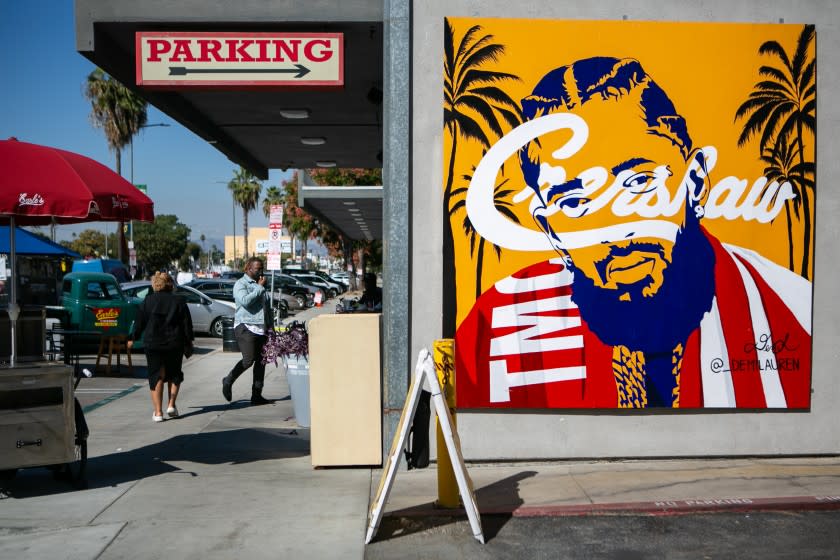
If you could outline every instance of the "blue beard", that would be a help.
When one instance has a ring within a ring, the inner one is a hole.
[[[677,344],[685,342],[690,334],[698,327],[704,314],[710,310],[715,292],[715,279],[714,275],[715,253],[696,220],[691,219],[675,241],[670,265],[664,270],[662,287],[653,296],[643,297],[641,291],[652,282],[649,277],[631,286],[622,286],[622,290],[609,290],[596,286],[592,280],[579,272],[574,273],[572,298],[591,331],[605,344],[612,346],[622,345],[633,351],[641,351],[648,355],[670,355]],[[630,292],[631,301],[622,301],[617,298],[622,292]]]

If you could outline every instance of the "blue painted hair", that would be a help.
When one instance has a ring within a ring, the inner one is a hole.
[[[645,71],[637,60],[629,59],[620,59],[609,57],[595,57],[577,61],[571,64],[557,68],[547,73],[534,88],[532,94],[522,100],[523,117],[525,121],[549,114],[557,108],[572,112],[578,107],[594,99],[619,98],[638,88],[642,88],[640,104],[649,133],[669,139],[681,152],[686,160],[691,152],[692,143],[683,117],[679,115],[670,99]],[[519,159],[526,182],[536,190],[540,161],[534,161],[529,155],[530,142],[520,150]]]

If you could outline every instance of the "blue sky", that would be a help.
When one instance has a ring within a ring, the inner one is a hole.
[[[115,168],[115,155],[109,151],[103,132],[93,127],[90,120],[90,105],[82,93],[85,79],[95,66],[75,50],[75,25],[72,0],[0,0],[0,73],[4,78],[0,93],[0,138],[16,137],[20,140],[70,150],[92,158],[110,167]],[[148,195],[155,201],[155,214],[174,214],[192,230],[192,239],[197,241],[202,233],[206,236],[208,249],[214,243],[222,248],[224,235],[230,235],[233,227],[233,212],[231,195],[226,186],[237,166],[208,144],[164,114],[149,106],[148,124],[167,123],[170,127],[151,127],[143,130],[134,140],[134,182],[148,185]],[[93,223],[58,227],[57,239],[70,239],[73,233],[88,228],[115,231],[115,224]],[[259,209],[249,215],[249,227],[266,226],[268,221]],[[264,186],[277,185],[291,174],[272,170]],[[129,180],[131,165],[129,152],[125,150],[122,157],[123,176]],[[242,234],[242,210],[236,208],[236,233]]]

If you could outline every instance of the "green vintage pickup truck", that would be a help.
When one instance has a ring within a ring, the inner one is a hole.
[[[97,332],[111,335],[130,334],[141,299],[127,297],[122,293],[115,277],[110,274],[90,272],[74,272],[63,276],[61,304],[68,313],[69,324],[65,325],[66,329],[88,332]]]

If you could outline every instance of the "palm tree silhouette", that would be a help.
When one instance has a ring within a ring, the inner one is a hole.
[[[469,237],[471,257],[477,254],[476,259],[476,273],[475,298],[478,299],[482,292],[482,275],[484,252],[486,240],[478,234],[471,222],[468,215],[464,215],[462,226],[465,235]],[[510,178],[505,178],[494,187],[493,200],[495,209],[517,224],[521,222],[512,209],[513,204],[507,197],[515,191],[511,189],[502,189]],[[466,198],[461,198],[454,203],[449,211],[450,220],[459,210],[466,208]],[[466,194],[468,186],[456,188],[452,193],[453,197]],[[501,257],[502,248],[495,244],[492,244],[498,261]],[[472,180],[472,174],[466,174],[461,177],[468,182]],[[473,174],[476,166],[472,166]]]
[[[790,207],[792,202],[794,216],[799,219],[802,200],[805,196],[801,193],[806,187],[814,188],[814,180],[808,177],[813,177],[814,171],[814,166],[813,162],[797,163],[799,148],[793,144],[789,144],[785,138],[779,138],[772,148],[766,148],[760,159],[767,164],[763,172],[768,181],[761,194],[762,198],[773,180],[782,185],[785,181],[790,183],[796,195],[794,200],[787,200],[785,206],[788,229],[789,270],[794,270],[794,264],[792,230],[792,219]],[[779,191],[776,191],[770,202],[774,203]]]
[[[810,191],[816,188],[814,181],[801,181],[809,176],[813,177],[813,162],[806,165],[803,135],[805,129],[815,134],[816,123],[815,110],[816,106],[815,57],[809,60],[808,52],[815,35],[814,25],[804,25],[798,38],[795,52],[792,59],[777,41],[767,41],[760,46],[759,55],[774,55],[781,62],[780,66],[760,66],[759,75],[769,79],[757,82],[748,99],[736,110],[735,121],[747,117],[737,145],[742,146],[760,132],[759,151],[763,158],[769,148],[772,157],[776,145],[782,140],[787,146],[792,138],[796,143],[800,174],[791,175],[794,188],[801,200],[804,225],[804,243],[801,272],[805,279],[809,277],[811,243],[811,232]],[[790,201],[786,201],[786,212],[790,219]],[[791,224],[788,220],[789,238],[792,242]]]
[[[461,38],[456,48],[455,31],[446,17],[444,40],[444,126],[452,140],[444,193],[444,207],[451,218],[452,188],[458,141],[459,137],[479,142],[484,148],[490,148],[491,141],[479,122],[484,122],[494,136],[501,137],[504,133],[499,119],[512,128],[521,123],[521,110],[518,104],[506,93],[494,84],[510,80],[520,80],[517,76],[502,72],[481,69],[487,62],[496,62],[504,52],[504,46],[493,42],[493,35],[478,36],[482,33],[482,27],[478,25],[472,26]],[[454,337],[456,310],[454,247],[451,219],[445,219],[444,223],[443,254],[443,337]]]

